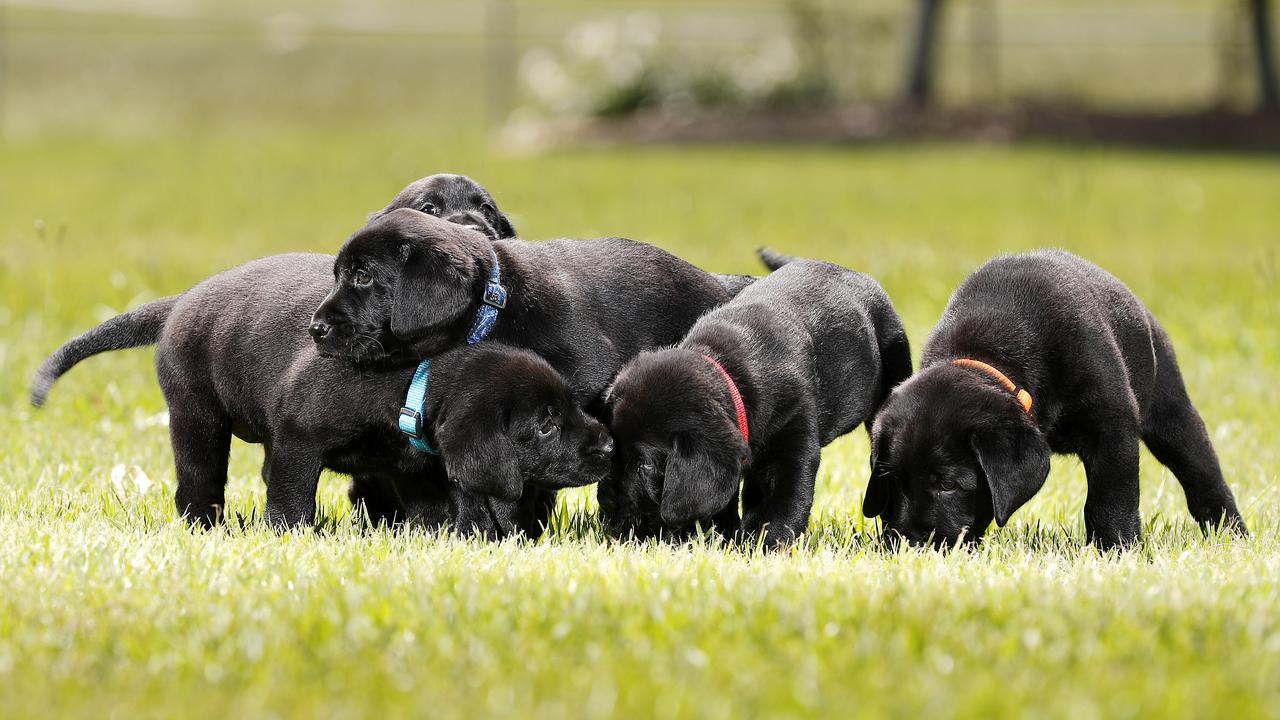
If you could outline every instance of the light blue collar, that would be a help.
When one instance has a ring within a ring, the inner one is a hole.
[[[409,444],[420,451],[435,455],[440,454],[425,437],[423,425],[431,359],[427,357],[418,364],[409,386],[404,403],[400,410],[398,421],[398,428],[408,436]],[[467,346],[477,343],[488,337],[497,321],[500,310],[506,307],[508,296],[507,290],[501,285],[500,264],[496,252],[490,247],[492,264],[487,284],[482,296],[482,302],[466,340]]]

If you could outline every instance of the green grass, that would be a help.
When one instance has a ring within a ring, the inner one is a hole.
[[[215,103],[169,76],[170,107],[153,107],[144,87],[120,109],[83,95],[100,128],[53,101],[56,88],[30,89],[27,68],[57,78],[38,42],[20,43],[0,152],[0,716],[300,716],[761,717],[1036,715],[1050,717],[1280,717],[1280,331],[1280,168],[1273,158],[1039,146],[1013,148],[956,146],[639,148],[515,158],[495,151],[466,123],[411,123],[423,100],[398,110],[377,88],[366,91],[384,114],[306,104],[305,114],[269,92],[254,96],[274,105],[208,124],[198,116]],[[918,350],[956,283],[991,254],[1050,246],[1078,251],[1124,279],[1166,324],[1254,537],[1201,537],[1191,524],[1178,483],[1145,453],[1141,473],[1147,542],[1123,556],[1102,556],[1082,544],[1083,470],[1074,458],[1056,458],[1046,490],[973,553],[883,552],[858,510],[867,473],[865,433],[842,438],[824,452],[813,531],[788,553],[766,554],[705,542],[676,547],[619,543],[601,537],[592,520],[593,492],[569,492],[550,534],[538,543],[485,544],[415,533],[361,532],[354,527],[338,476],[321,482],[321,528],[277,537],[253,517],[263,506],[259,448],[235,444],[227,500],[246,523],[192,534],[174,519],[172,462],[149,350],[95,357],[64,377],[41,412],[25,405],[25,385],[44,354],[101,319],[256,256],[291,250],[330,251],[411,178],[440,169],[467,172],[489,185],[527,238],[622,234],[660,244],[713,271],[749,272],[758,245],[841,262],[876,275],[891,293]],[[323,68],[343,88],[358,85],[337,63]],[[37,122],[57,110],[66,122]]]

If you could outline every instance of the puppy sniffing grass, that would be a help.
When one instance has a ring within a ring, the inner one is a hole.
[[[872,473],[863,508],[868,517],[882,516],[890,533],[916,543],[954,544],[962,536],[976,542],[993,519],[1000,527],[1042,487],[1048,473],[1051,453],[1077,453],[1085,467],[1089,486],[1084,517],[1089,540],[1104,549],[1131,544],[1140,538],[1138,470],[1140,439],[1183,485],[1192,517],[1203,527],[1221,524],[1242,534],[1247,532],[1203,423],[1186,392],[1170,339],[1155,318],[1119,280],[1095,265],[1066,252],[1048,251],[996,258],[977,270],[957,289],[925,347],[920,373],[893,391],[874,424]]]
[[[551,506],[536,487],[524,492],[524,479],[542,487],[593,482],[609,472],[611,444],[603,426],[580,409],[568,384],[539,356],[498,343],[484,342],[444,352],[432,360],[421,412],[421,435],[430,449],[414,448],[401,431],[400,416],[414,368],[375,372],[320,355],[306,330],[312,311],[331,288],[332,257],[312,253],[266,257],[214,276],[175,298],[166,298],[110,320],[61,347],[42,366],[31,388],[32,403],[41,406],[54,380],[81,360],[100,352],[157,343],[157,374],[170,410],[170,429],[177,474],[176,508],[192,524],[214,525],[222,509],[231,435],[265,446],[266,515],[273,524],[285,527],[311,523],[315,515],[315,493],[321,469],[358,474],[415,491],[409,507],[419,500],[437,514],[427,519],[504,535],[520,530],[535,535]],[[500,511],[493,504],[450,495],[447,480],[484,488],[512,504]]]
[[[623,369],[607,394],[607,414],[619,453],[615,474],[598,488],[602,519],[619,534],[685,533],[693,523],[714,524],[719,531],[731,533],[738,528],[739,478],[743,476],[741,528],[772,546],[788,543],[808,527],[821,448],[872,418],[891,388],[911,374],[911,360],[907,337],[887,295],[871,277],[829,263],[765,255],[766,262],[786,265],[743,290],[734,300],[702,317],[676,348],[641,354]]]

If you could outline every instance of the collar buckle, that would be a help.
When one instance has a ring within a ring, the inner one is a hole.
[[[508,299],[508,294],[505,288],[500,284],[491,280],[486,286],[482,296],[483,303],[497,309],[505,309]]]
[[[408,407],[402,407],[399,412],[398,425],[399,429],[408,436],[415,438],[420,438],[422,434],[422,417],[420,412]]]

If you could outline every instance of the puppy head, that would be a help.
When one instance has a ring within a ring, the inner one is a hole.
[[[552,489],[584,485],[600,481],[608,474],[612,465],[613,442],[605,427],[578,407],[566,382],[547,362],[535,354],[490,342],[455,349],[439,359],[449,363],[433,424],[448,477],[469,493],[513,501],[522,497],[525,483]]]
[[[334,263],[335,286],[313,315],[311,331],[321,355],[339,357],[361,364],[408,361],[434,355],[460,342],[468,329],[483,289],[490,252],[486,238],[474,231],[413,210],[399,209],[377,218],[349,238]]]
[[[673,529],[709,519],[736,501],[742,464],[749,451],[739,432],[726,383],[716,368],[700,353],[685,349],[671,349],[638,355],[619,375],[607,394],[607,406],[619,456],[611,488],[601,490],[602,509],[610,523],[621,528],[652,527],[656,522]]]
[[[449,222],[469,227],[483,233],[492,240],[515,238],[516,233],[508,218],[499,211],[495,201],[485,188],[466,176],[451,174],[436,174],[415,181],[400,191],[387,207],[370,216],[371,221],[401,208],[408,208],[441,218]]]
[[[1040,489],[1048,474],[1051,451],[1043,435],[1010,394],[976,376],[973,372],[946,364],[923,371],[894,390],[878,414],[872,433],[871,475],[862,510],[867,517],[882,516],[892,540],[899,536],[919,545],[930,539],[939,547],[953,546],[961,537],[976,543],[994,518],[999,527]]]

